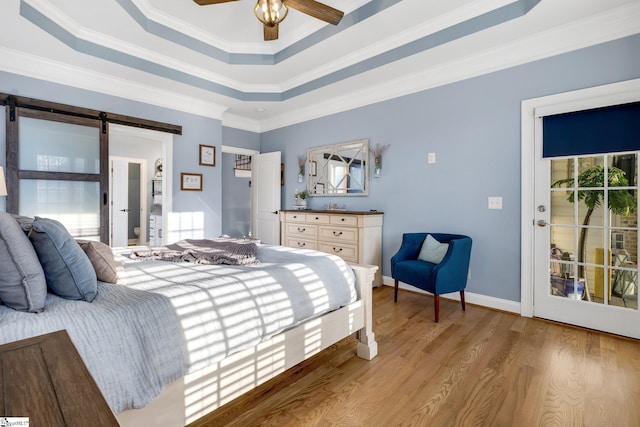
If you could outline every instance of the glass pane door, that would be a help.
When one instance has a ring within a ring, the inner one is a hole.
[[[18,136],[19,201],[18,206],[20,215],[48,217],[60,221],[74,237],[93,240],[101,240],[102,190],[101,184],[101,134],[97,121],[74,118],[62,118],[57,115],[39,112],[35,113],[22,111],[19,119]]]
[[[534,303],[536,316],[639,338],[637,289],[638,277],[638,196],[637,175],[638,153],[612,153],[612,154],[541,159],[536,166],[536,204],[546,217],[537,223]]]

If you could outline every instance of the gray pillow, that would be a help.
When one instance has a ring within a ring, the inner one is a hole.
[[[77,242],[87,255],[95,271],[98,280],[104,282],[118,284],[120,277],[124,272],[124,268],[120,257],[115,254],[109,246],[102,242],[76,239]]]
[[[14,214],[10,214],[18,223],[27,236],[32,227],[33,222],[34,218]]]
[[[439,264],[445,256],[448,250],[449,244],[447,243],[442,243],[438,241],[433,237],[429,233],[425,239],[421,248],[420,254],[418,255],[418,259],[435,264]]]
[[[37,254],[43,269],[47,284],[50,291],[66,299],[92,301],[97,293],[97,281],[96,274],[88,257],[61,223],[52,219],[35,217],[29,237]]]
[[[3,304],[18,311],[43,312],[47,290],[44,273],[37,256],[28,238],[14,218],[5,212],[0,212],[0,299]]]

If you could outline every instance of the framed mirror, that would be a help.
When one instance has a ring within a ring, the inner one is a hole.
[[[368,196],[369,174],[368,169],[369,139],[355,141],[311,148],[307,149],[307,190],[310,196]]]

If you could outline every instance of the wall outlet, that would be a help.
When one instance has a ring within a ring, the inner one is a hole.
[[[491,209],[502,209],[502,197],[488,197],[488,208]]]
[[[432,152],[433,153],[428,153],[428,164],[435,164],[436,162],[436,154]]]

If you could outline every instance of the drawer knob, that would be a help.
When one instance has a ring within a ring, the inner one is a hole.
[[[302,242],[298,242],[298,246],[301,247],[307,246],[306,245],[306,243]]]
[[[341,218],[341,222],[342,220],[344,223],[345,219],[346,218]]]
[[[315,220],[319,220],[319,217],[315,217]]]
[[[297,228],[298,232],[305,232],[306,230],[306,228],[301,228],[299,227]]]
[[[344,249],[340,248],[333,247],[334,252],[338,253],[342,251]]]
[[[340,232],[333,231],[333,235],[337,237],[338,236],[340,236],[344,233],[340,231]]]

